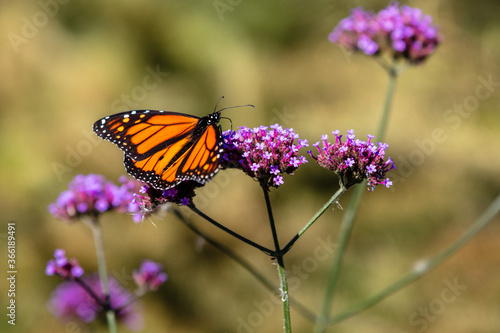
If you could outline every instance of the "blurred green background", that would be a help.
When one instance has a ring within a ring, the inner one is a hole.
[[[293,129],[312,144],[334,129],[354,129],[359,138],[376,132],[388,81],[386,73],[371,58],[347,53],[327,41],[327,35],[350,8],[360,5],[378,12],[388,1],[95,1],[39,1],[0,2],[0,149],[1,206],[0,253],[1,276],[7,271],[7,222],[17,222],[17,326],[8,325],[5,313],[8,300],[6,279],[0,279],[2,318],[0,332],[106,332],[102,325],[69,327],[52,316],[45,305],[60,279],[44,275],[44,267],[56,248],[65,248],[69,257],[76,257],[88,273],[97,270],[91,232],[81,224],[65,224],[48,215],[47,208],[76,174],[100,173],[115,181],[124,171],[121,151],[93,135],[90,128],[95,120],[116,112],[145,108],[171,110],[202,116],[208,114],[223,94],[222,107],[252,103],[257,109],[235,109],[225,112],[235,127],[279,124]],[[433,256],[459,237],[500,192],[500,84],[491,84],[490,95],[452,123],[443,118],[453,106],[472,102],[481,78],[500,83],[499,2],[439,1],[406,1],[434,17],[446,39],[425,65],[407,70],[399,79],[386,139],[390,155],[400,167],[400,177],[392,190],[381,188],[365,195],[347,255],[334,308],[336,312],[382,289],[410,269],[418,259]],[[280,332],[282,323],[280,306],[259,311],[271,293],[233,261],[200,240],[172,215],[159,216],[135,225],[129,216],[110,213],[102,218],[109,272],[132,290],[131,273],[145,257],[163,263],[170,279],[158,292],[144,297],[145,332]],[[498,218],[452,258],[420,280],[363,313],[329,329],[333,332],[497,332],[500,326],[500,251]],[[240,173],[221,172],[197,195],[200,208],[218,221],[256,241],[272,246],[263,197],[257,184]],[[271,192],[281,242],[285,243],[337,189],[337,178],[310,162],[285,179],[285,185]],[[335,241],[343,211],[337,209],[328,211],[297,243],[284,260],[293,275],[293,267],[306,269],[292,295],[319,313],[331,258],[311,261],[320,242]],[[266,256],[231,238],[197,217],[192,218],[200,228],[248,259],[270,279],[278,283],[275,265]],[[448,283],[467,286],[452,302],[439,301]],[[311,332],[313,325],[292,309],[294,332]],[[447,139],[430,145],[433,130],[441,129]],[[341,199],[341,205],[347,207],[350,192]],[[143,81],[155,71],[157,81]],[[418,309],[431,307],[428,318]],[[222,126],[226,130],[231,124],[223,119]]]

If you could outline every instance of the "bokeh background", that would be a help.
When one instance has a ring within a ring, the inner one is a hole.
[[[44,267],[56,248],[65,248],[69,256],[77,258],[88,273],[97,269],[91,232],[81,223],[67,224],[54,219],[46,210],[76,174],[100,173],[115,181],[124,171],[121,152],[110,143],[98,140],[91,132],[92,123],[103,116],[122,111],[145,108],[171,110],[202,116],[211,112],[220,96],[225,96],[219,107],[251,103],[257,107],[228,110],[224,115],[230,117],[234,127],[268,125],[277,122],[313,142],[335,129],[354,129],[359,137],[376,133],[388,79],[386,74],[372,58],[349,54],[327,41],[327,33],[356,5],[377,11],[386,6],[388,1],[78,1],[46,0],[0,2],[0,169],[1,189],[0,264],[2,277],[7,270],[7,222],[17,222],[17,326],[6,324],[7,279],[0,279],[2,317],[0,332],[106,332],[104,325],[68,325],[53,317],[45,305],[60,279],[44,275]],[[400,176],[393,189],[378,188],[364,197],[346,259],[333,311],[338,311],[380,290],[411,269],[416,261],[438,253],[463,233],[500,192],[500,83],[499,3],[495,1],[420,0],[403,2],[421,8],[439,24],[446,40],[424,66],[408,69],[399,79],[387,136],[389,154],[400,167]],[[110,273],[132,290],[131,273],[145,257],[163,263],[170,279],[159,291],[141,300],[145,318],[144,332],[280,332],[282,323],[280,306],[259,310],[271,294],[254,277],[225,255],[204,243],[169,213],[136,225],[130,216],[111,213],[101,219]],[[329,329],[333,332],[497,332],[500,328],[500,251],[498,217],[453,257],[421,279],[368,310]],[[200,208],[221,223],[269,247],[272,243],[262,194],[256,183],[239,173],[222,172],[197,195]],[[337,189],[337,179],[311,162],[300,168],[293,177],[285,177],[285,185],[271,193],[281,241],[286,242]],[[304,270],[292,295],[314,311],[319,312],[331,257],[314,260],[314,250],[324,242],[335,242],[343,210],[330,209],[297,243],[284,260],[293,275],[293,266]],[[250,261],[271,280],[278,283],[275,265],[265,255],[231,238],[192,215],[197,226]],[[490,95],[455,123],[445,121],[447,111],[471,101],[481,80],[493,80]],[[451,303],[439,302],[448,282],[465,286]],[[294,331],[312,332],[313,324],[292,309]],[[434,129],[443,130],[444,142],[429,144]],[[144,79],[155,71],[157,81],[144,86]],[[347,193],[339,202],[346,208],[351,193]],[[430,306],[428,318],[418,312]],[[222,125],[226,130],[231,124],[223,119]]]

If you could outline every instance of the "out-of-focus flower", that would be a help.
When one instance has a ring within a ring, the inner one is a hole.
[[[283,182],[282,174],[292,174],[301,165],[307,162],[306,158],[297,154],[300,148],[308,146],[307,140],[301,140],[293,129],[284,129],[280,125],[276,124],[269,127],[264,126],[253,128],[241,127],[236,131],[228,130],[223,133],[223,146],[224,152],[222,158],[222,168],[235,168],[240,169],[251,177],[256,179],[263,183],[268,187],[274,187],[278,188]]]
[[[121,186],[118,186],[101,175],[90,174],[88,175],[77,175],[68,185],[69,189],[61,193],[56,202],[49,205],[48,210],[55,217],[62,220],[70,221],[86,215],[91,216],[97,216],[98,214],[113,210],[122,213],[137,213],[139,209],[138,205],[133,203],[134,193],[138,191],[142,183],[124,176],[120,177]]]
[[[84,271],[76,259],[68,259],[65,254],[65,251],[61,249],[56,249],[54,255],[54,259],[49,260],[46,267],[45,273],[50,276],[57,275],[65,279],[74,279],[75,277],[79,277],[83,275]]]
[[[423,15],[421,10],[404,5],[400,7],[397,2],[393,2],[387,7],[375,14],[360,7],[353,9],[350,16],[341,20],[328,37],[330,41],[355,52],[360,51],[368,55],[379,55],[386,53],[397,59],[401,58],[405,59],[411,64],[420,64],[432,54],[443,39],[437,26],[432,24],[432,18],[428,15]]]
[[[144,260],[139,269],[133,272],[133,277],[138,287],[141,295],[147,291],[154,291],[158,289],[160,285],[167,281],[168,276],[163,270],[163,265],[157,263],[150,260]]]
[[[92,322],[98,318],[100,313],[105,311],[102,305],[83,288],[81,284],[76,281],[68,281],[59,285],[53,292],[48,304],[49,308],[54,315],[63,319],[70,320],[77,318],[86,323]],[[115,278],[109,276],[108,281],[110,293],[110,303],[111,309],[115,310],[117,320],[125,324],[129,329],[137,331],[141,329],[143,325],[143,320],[140,308],[134,300],[134,295],[121,286]],[[104,302],[100,281],[97,275],[82,277],[81,279],[93,292],[98,297]]]
[[[390,170],[396,168],[394,162],[389,158],[384,160],[388,145],[384,143],[375,144],[370,142],[373,136],[368,135],[368,141],[363,141],[355,138],[354,130],[347,131],[346,141],[342,142],[339,130],[332,132],[335,136],[335,144],[329,143],[327,136],[322,136],[322,148],[319,141],[312,146],[318,147],[318,155],[314,156],[311,151],[308,152],[317,162],[321,166],[336,173],[340,178],[343,185],[348,188],[367,179],[369,190],[372,191],[376,185],[381,184],[389,188],[392,184],[389,178],[386,178],[386,173]]]
[[[369,11],[365,11],[362,7],[358,7],[351,10],[351,16],[342,19],[339,23],[329,35],[328,38],[332,43],[336,43],[352,51],[361,51],[368,55],[372,55],[379,51],[379,47],[375,40],[378,31],[378,27],[375,23],[374,14]]]

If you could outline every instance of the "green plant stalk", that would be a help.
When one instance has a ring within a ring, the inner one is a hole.
[[[89,223],[93,233],[94,240],[98,265],[98,271],[100,279],[103,294],[105,297],[105,302],[108,307],[106,314],[107,321],[108,327],[110,333],[117,333],[117,328],[115,314],[113,310],[109,308],[110,306],[110,296],[107,273],[107,267],[105,257],[104,247],[101,229],[98,221],[96,217],[91,218]]]
[[[479,232],[491,222],[496,215],[500,212],[500,194],[465,233],[447,248],[435,256],[427,260],[422,260],[416,263],[410,272],[378,293],[343,312],[333,317],[329,320],[328,325],[332,325],[338,323],[363,311],[379,302],[423,276],[454,254],[459,250]]]
[[[337,283],[340,273],[343,256],[345,251],[354,225],[355,215],[364,190],[366,190],[366,180],[356,186],[355,191],[352,197],[347,210],[344,215],[341,224],[338,243],[338,247],[333,259],[328,278],[328,282],[325,293],[322,310],[317,322],[317,324],[315,332],[324,332],[327,326],[331,306]]]
[[[243,236],[222,225],[205,214],[199,210],[197,208],[194,204],[189,206],[190,209],[201,217],[203,218],[215,226],[229,234],[234,237],[238,239],[255,248],[260,250],[265,253],[269,255],[273,255],[275,253],[274,252],[267,248],[250,240]]]
[[[341,225],[341,229],[339,237],[339,245],[330,270],[322,311],[318,319],[317,326],[315,332],[320,333],[325,331],[328,321],[331,306],[341,268],[342,261],[351,232],[361,199],[366,187],[366,180],[355,188],[353,196],[349,205],[344,215]],[[386,131],[395,90],[398,73],[395,65],[386,69],[389,75],[389,81],[381,118],[377,134],[377,140],[382,141]]]
[[[290,306],[288,286],[286,273],[284,265],[283,257],[281,254],[277,257],[278,267],[278,272],[280,279],[280,288],[281,296],[283,311],[283,324],[285,333],[291,333],[292,329],[291,329]]]
[[[170,209],[178,218],[185,225],[191,230],[201,237],[210,244],[223,253],[238,263],[252,275],[269,290],[274,292],[277,288],[275,284],[270,281],[246,260],[231,249],[215,240],[204,233],[194,225],[191,222],[177,207],[170,207]],[[316,315],[302,304],[290,297],[291,306],[295,307],[296,310],[306,318],[313,322],[316,322]]]
[[[340,181],[340,188],[336,192],[318,211],[304,227],[296,234],[282,250],[283,254],[289,251],[295,242],[309,229],[312,225],[333,203],[337,202],[340,197],[343,193],[347,191],[347,190]]]
[[[278,272],[280,280],[280,288],[283,311],[283,325],[285,333],[291,333],[290,305],[289,294],[286,272],[284,266],[283,253],[280,247],[277,234],[271,205],[267,185],[266,187],[267,180],[262,180],[260,184],[263,191],[266,203],[266,207],[268,212],[269,220],[275,247],[275,253],[278,266]]]
[[[398,73],[395,67],[391,67],[388,71],[389,77],[389,81],[387,90],[385,100],[384,106],[377,135],[376,137],[379,142],[383,140],[388,123],[390,112],[395,90]]]

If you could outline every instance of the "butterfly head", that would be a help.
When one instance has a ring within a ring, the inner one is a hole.
[[[216,111],[215,111],[207,116],[207,125],[209,125],[214,124],[214,125],[219,123],[221,116],[221,111],[224,109]]]

